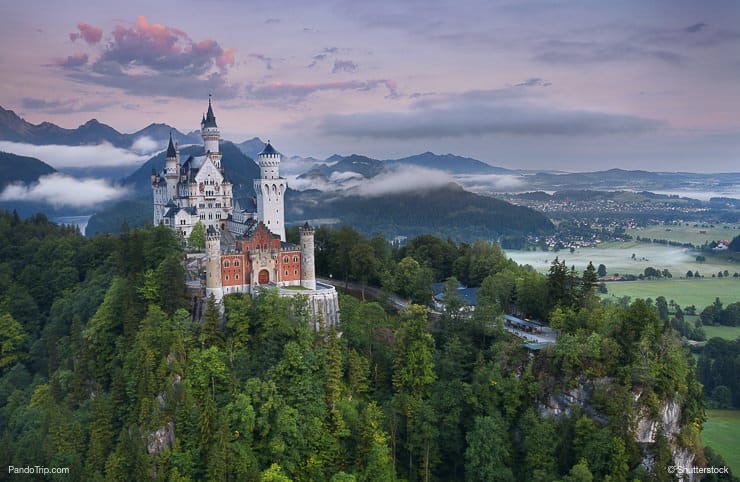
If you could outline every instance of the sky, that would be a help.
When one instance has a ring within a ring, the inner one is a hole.
[[[46,120],[71,129],[94,117],[122,132],[134,132],[153,122],[165,122],[186,133],[198,128],[210,93],[222,137],[237,142],[256,136],[270,140],[283,153],[321,158],[358,153],[385,160],[428,151],[473,157],[504,168],[588,171],[616,168],[662,171],[725,172],[740,170],[740,1],[630,0],[615,2],[527,0],[495,1],[392,0],[262,1],[217,0],[201,1],[43,1],[1,2],[0,59],[0,105],[37,124]]]

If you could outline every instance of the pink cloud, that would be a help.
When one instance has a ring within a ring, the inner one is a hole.
[[[157,23],[151,23],[143,16],[139,16],[134,23],[115,25],[109,39],[103,46],[99,55],[89,59],[76,54],[63,61],[57,61],[56,65],[67,67],[69,77],[81,82],[117,88],[133,93],[165,95],[178,97],[201,98],[205,92],[211,92],[224,98],[232,98],[237,95],[239,87],[229,83],[227,79],[229,68],[235,64],[235,48],[224,49],[217,41],[210,39],[195,41],[185,32],[173,27]],[[98,39],[97,32],[80,23],[80,34],[73,34],[74,38]]]
[[[78,27],[79,33],[72,33],[68,36],[72,41],[76,41],[77,39],[81,38],[90,45],[95,44],[99,42],[102,38],[102,29],[95,27],[84,22],[79,22]]]
[[[101,58],[96,62],[113,62],[125,70],[132,65],[143,65],[156,71],[184,75],[202,75],[217,67],[222,72],[234,64],[235,49],[223,49],[216,40],[207,39],[197,42],[193,41],[188,34],[179,29],[156,23],[151,23],[143,16],[139,16],[134,26],[128,27],[120,25],[116,26],[112,33],[113,40],[107,47]]]
[[[217,57],[216,62],[220,69],[224,69],[228,66],[233,66],[235,62],[235,55],[236,49],[232,48],[228,48],[230,49],[225,49],[221,55]]]

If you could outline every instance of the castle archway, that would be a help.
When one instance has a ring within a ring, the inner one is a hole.
[[[265,269],[264,269],[259,272],[258,277],[258,283],[261,284],[265,284],[269,283],[270,280],[269,271]]]

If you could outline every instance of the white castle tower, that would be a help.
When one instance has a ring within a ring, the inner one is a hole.
[[[161,177],[159,173],[152,168],[151,181],[153,192],[153,225],[157,226],[162,222],[165,211],[165,207],[168,201],[167,192],[167,188],[165,180]]]
[[[204,149],[207,157],[213,160],[215,166],[219,169],[221,169],[221,160],[222,156],[219,145],[220,139],[220,134],[212,108],[211,99],[209,95],[209,103],[207,113],[203,118],[201,124],[201,135],[204,142]]]
[[[223,291],[221,275],[221,235],[219,230],[209,227],[206,232],[206,297],[213,295],[216,301],[220,303],[223,297]]]
[[[299,228],[301,256],[301,286],[311,290],[316,290],[314,251],[314,229],[306,222],[303,226]]]
[[[254,189],[257,199],[257,211],[258,221],[262,221],[271,232],[280,236],[281,241],[286,241],[284,221],[284,197],[287,186],[287,181],[279,175],[281,156],[271,145],[269,141],[258,157],[258,164],[260,168],[260,179],[254,179]]]
[[[165,175],[167,200],[173,200],[178,197],[177,186],[179,180],[180,174],[179,156],[176,148],[173,143],[171,132],[165,160]]]

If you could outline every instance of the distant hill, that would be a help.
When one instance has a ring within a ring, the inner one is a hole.
[[[438,155],[431,152],[427,152],[420,154],[400,159],[384,161],[389,165],[411,165],[433,169],[441,170],[453,174],[512,174],[516,171],[490,165],[476,159],[458,156],[452,154]]]
[[[148,136],[160,143],[164,143],[168,138],[171,131],[175,140],[181,144],[202,143],[200,136],[186,135],[165,124],[152,124],[136,132],[130,134],[120,133],[115,129],[94,119],[89,120],[84,124],[74,129],[63,128],[49,122],[44,122],[37,125],[29,123],[12,111],[0,107],[0,140],[42,145],[71,145],[69,146],[96,144],[107,142],[117,147],[130,148],[135,141],[143,136]]]
[[[0,151],[0,189],[14,182],[21,182],[28,184],[37,181],[39,177],[57,172],[53,167],[36,158],[17,155]]]
[[[504,236],[520,236],[549,233],[554,230],[554,226],[543,214],[526,207],[513,205],[504,201],[468,192],[454,183],[442,188],[395,194],[387,194],[377,197],[345,196],[333,196],[316,190],[299,192],[288,189],[286,196],[286,223],[294,224],[301,223],[307,219],[338,219],[341,224],[351,226],[358,231],[368,235],[380,233],[389,238],[399,235],[411,236],[427,233],[460,241],[479,239],[497,240]],[[142,226],[151,221],[152,203],[151,195],[143,193],[135,199],[111,204],[92,217],[87,227],[86,234],[91,235],[97,232],[110,232],[117,233],[124,222],[131,227]]]
[[[258,155],[264,148],[266,143],[258,137],[254,137],[243,142],[235,145],[248,157],[256,161]]]
[[[346,157],[336,156],[339,158],[333,165],[323,164],[319,164],[307,172],[297,177],[301,179],[320,179],[328,180],[334,173],[346,173],[350,172],[359,174],[368,179],[374,177],[382,172],[386,169],[386,165],[382,161],[356,154]]]
[[[286,196],[286,222],[299,222],[306,219],[335,218],[361,232],[368,235],[380,233],[388,238],[398,235],[412,236],[427,232],[442,237],[449,237],[456,240],[497,239],[502,236],[551,233],[555,227],[543,214],[526,207],[518,206],[494,198],[478,195],[464,190],[459,186],[452,183],[442,188],[393,194],[384,194],[378,197],[338,196],[331,197],[327,194],[316,191],[304,191]]]
[[[237,197],[253,196],[253,179],[259,177],[259,168],[253,160],[246,156],[233,142],[221,142],[220,147],[222,155],[222,165],[226,172],[228,177],[234,185]],[[132,174],[125,179],[123,183],[132,187],[137,193],[151,193],[151,182],[150,178],[152,169],[159,171],[164,167],[165,153],[164,151],[151,158]],[[204,154],[202,145],[192,145],[180,150],[180,159],[183,163],[189,155],[199,156]]]
[[[153,212],[152,197],[151,195],[141,195],[134,199],[129,199],[110,204],[92,216],[89,221],[85,230],[85,236],[92,236],[98,233],[110,233],[117,234],[124,223],[131,227],[141,227],[152,223]]]

